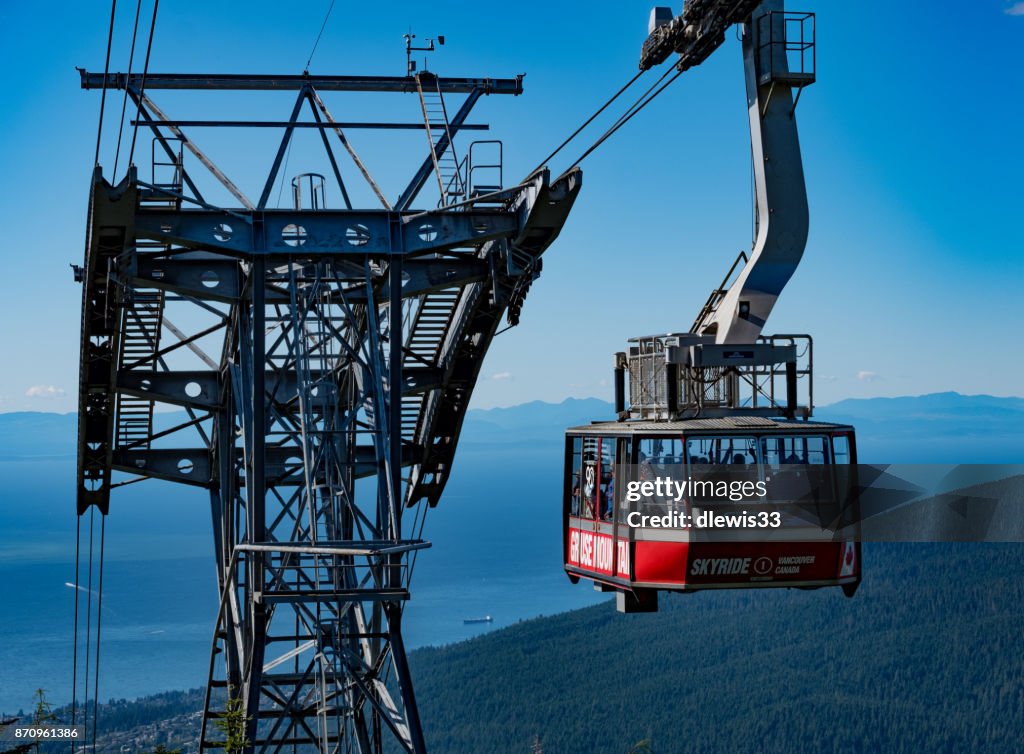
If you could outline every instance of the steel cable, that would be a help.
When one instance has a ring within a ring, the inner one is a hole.
[[[673,69],[669,68],[647,91],[614,124],[569,166],[568,171],[577,166],[623,126],[643,109],[681,75],[683,71],[678,71],[651,94],[654,88],[658,86]]]
[[[146,78],[147,78],[155,27],[159,5],[159,0],[155,0],[148,40],[146,55],[138,100],[136,119],[128,162],[130,167],[133,163],[133,159],[138,129],[138,123],[145,91]],[[126,88],[128,84],[126,81]]]
[[[104,112],[105,108],[105,99],[107,87],[107,81],[109,74],[109,66],[111,51],[116,9],[116,0],[112,0],[111,15],[109,24],[107,48],[101,96],[101,107],[98,124],[95,152],[94,164],[99,166],[99,156]]]
[[[331,2],[310,53],[305,66],[304,73],[308,73],[312,59],[316,51],[325,28],[335,4],[335,0],[331,0]]]
[[[578,165],[588,156],[645,107],[666,88],[681,75],[682,71],[678,71],[666,83],[665,79],[675,70],[673,65],[667,69],[610,127],[566,169],[570,170]],[[531,175],[541,168],[560,152],[646,72],[645,70],[635,75],[603,104],[577,128],[552,152],[531,171]],[[482,200],[491,199],[497,195],[530,185],[528,180],[517,185],[502,189],[501,191],[470,199],[444,207],[441,211],[447,211],[472,205]],[[501,334],[502,330],[495,334]]]
[[[116,180],[119,157],[123,133],[123,128],[128,96],[128,86],[126,85],[124,90],[115,157],[114,167],[112,173],[112,179]],[[137,36],[138,25],[140,17],[142,0],[137,0],[137,6],[133,29],[131,46],[127,74],[127,79],[130,80],[134,58]]]
[[[76,515],[76,539],[74,592],[75,590],[74,611],[73,660],[72,687],[72,726],[76,725],[77,715],[77,668],[79,625],[80,557],[81,521],[81,515]],[[71,748],[72,754],[75,752],[76,741],[73,737]]]
[[[86,628],[85,684],[84,682],[83,722],[87,736],[88,732],[89,676],[91,651],[92,599],[93,546],[94,536],[94,521],[95,507],[90,507],[90,516],[88,560],[87,593]]]
[[[105,521],[106,515],[101,513],[101,533],[99,557],[97,608],[96,643],[94,679],[93,708],[92,751],[96,751],[98,712],[98,694],[100,659],[101,637],[101,618],[103,595],[103,585],[105,538]]]
[[[635,75],[610,98],[556,148],[553,152],[543,159],[531,173],[541,168],[554,157],[577,136],[634,83],[647,72],[643,69]]]

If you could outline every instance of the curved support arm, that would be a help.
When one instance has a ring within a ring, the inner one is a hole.
[[[769,44],[770,40],[785,40],[783,0],[764,0],[743,26],[743,48],[756,196],[756,238],[750,258],[701,332],[715,337],[718,344],[754,342],[760,334],[777,298],[793,274],[803,254],[808,234],[808,207],[792,93],[793,81],[789,74],[784,44]]]

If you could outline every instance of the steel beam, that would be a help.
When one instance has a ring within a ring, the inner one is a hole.
[[[178,256],[170,257],[155,255],[134,254],[124,260],[119,270],[120,277],[134,286],[154,288],[200,299],[229,303],[237,301],[241,294],[242,276],[238,260],[233,258],[216,256],[209,254],[202,258]]]
[[[117,373],[115,389],[117,393],[155,401],[170,405],[186,406],[202,410],[223,409],[222,382],[219,371],[211,370],[145,371],[139,370],[121,370]],[[414,366],[408,366],[402,372],[402,395],[411,395],[441,387],[443,375],[439,369]],[[274,398],[281,402],[295,400],[299,390],[299,377],[290,371],[283,374],[276,372],[268,372],[265,377],[265,383],[273,386]],[[314,382],[325,379],[334,379],[334,375],[326,375],[318,371],[311,371],[310,376]]]
[[[145,77],[145,90],[161,89],[265,91],[298,90],[308,85],[320,91],[377,92],[417,93],[415,77],[361,76],[272,75],[218,74],[177,74],[148,72]],[[523,76],[508,79],[443,77],[438,79],[443,94],[469,93],[478,89],[484,94],[501,94],[520,95],[523,91]],[[127,84],[142,89],[143,74],[108,73],[106,77],[107,88],[123,90]],[[104,73],[91,73],[79,68],[82,89],[102,89],[104,80]]]
[[[199,249],[209,249],[240,254],[329,254],[388,257],[394,254],[423,254],[472,245],[518,233],[520,225],[514,214],[499,209],[477,209],[465,212],[401,213],[382,210],[326,210],[322,211],[266,210],[260,213],[261,227],[256,228],[252,222],[244,222],[226,212],[201,209],[175,211],[158,209],[138,211],[135,217],[136,231],[141,238]],[[399,226],[402,239],[400,250],[392,242],[391,229],[393,225]]]
[[[311,121],[304,121],[293,123],[286,121],[228,120],[132,120],[129,125],[154,127],[161,126],[181,128],[185,127],[206,128],[236,127],[255,128],[295,128],[329,130],[337,128],[376,130],[424,130],[428,126],[422,123],[356,122],[347,122],[331,123]],[[490,129],[489,124],[463,124],[459,129],[473,131],[485,131]],[[446,126],[440,123],[429,124],[431,130],[444,130]]]
[[[130,256],[119,269],[120,279],[134,286],[167,291],[198,300],[232,303],[239,299],[241,273],[238,259],[210,254],[197,258],[182,256],[137,255]],[[421,296],[428,292],[466,285],[486,279],[491,269],[485,262],[475,258],[447,259],[406,259],[403,268],[402,296],[407,299]],[[287,300],[285,294],[272,288],[267,294],[268,303],[280,303]],[[347,301],[365,303],[365,295],[360,289],[346,294]],[[380,294],[386,298],[389,294],[388,283],[384,283]],[[283,265],[288,259],[281,259]]]

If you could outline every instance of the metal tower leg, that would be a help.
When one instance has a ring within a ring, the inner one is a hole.
[[[247,751],[309,750],[374,752],[382,750],[382,736],[395,738],[406,752],[426,751],[401,635],[401,602],[408,597],[407,556],[426,543],[402,539],[401,510],[403,497],[400,397],[402,348],[401,264],[353,263],[268,261],[258,256],[249,261],[248,281],[227,351],[234,398],[216,418],[221,454],[221,490],[213,495],[222,599],[212,654],[209,698],[204,716],[202,747],[223,748],[228,695],[241,700]],[[378,292],[388,280],[387,317],[379,316]],[[387,681],[393,663],[400,698],[397,704]],[[375,474],[356,490],[355,479],[370,470]]]

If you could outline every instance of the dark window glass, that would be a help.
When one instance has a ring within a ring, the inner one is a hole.
[[[570,496],[570,515],[575,516],[580,516],[582,455],[583,439],[579,437],[573,437],[572,443],[571,481]]]

